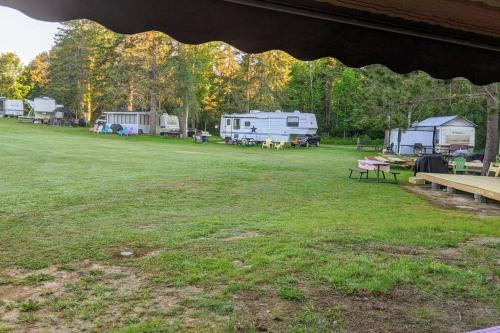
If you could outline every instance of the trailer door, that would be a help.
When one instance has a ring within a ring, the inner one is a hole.
[[[227,118],[226,120],[225,127],[225,132],[226,136],[231,136],[232,134],[232,120],[231,118]]]

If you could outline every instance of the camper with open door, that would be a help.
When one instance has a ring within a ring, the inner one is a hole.
[[[291,142],[298,138],[316,134],[318,130],[317,120],[315,115],[310,113],[302,113],[298,111],[292,112],[283,112],[279,111],[273,112],[263,112],[255,110],[249,113],[241,114],[227,114],[222,116],[220,127],[220,135],[226,142],[231,143],[243,140],[254,140],[258,142],[265,142],[269,137],[274,142]]]

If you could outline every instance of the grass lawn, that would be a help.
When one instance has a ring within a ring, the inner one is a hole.
[[[442,209],[396,185],[347,180],[347,169],[364,155],[349,146],[328,146],[312,149],[274,151],[214,144],[196,145],[190,141],[163,138],[98,136],[83,129],[54,128],[22,124],[0,119],[0,332],[45,332],[78,331],[115,332],[257,332],[458,332],[500,324],[500,217],[481,217],[464,212]],[[121,251],[134,251],[132,258],[121,258]]]

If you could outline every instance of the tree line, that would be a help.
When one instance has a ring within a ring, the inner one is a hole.
[[[420,71],[402,75],[397,74],[380,65],[369,66],[359,69],[348,68],[334,58],[328,58],[307,62],[297,60],[282,51],[272,51],[260,54],[247,54],[219,41],[200,45],[185,45],[159,32],[150,32],[134,35],[121,35],[108,30],[98,24],[85,20],[77,20],[64,23],[55,38],[55,45],[49,52],[40,54],[25,67],[14,53],[0,54],[0,95],[10,98],[32,98],[40,96],[50,96],[66,106],[78,117],[91,121],[104,111],[152,111],[156,114],[166,112],[179,115],[184,132],[189,127],[213,130],[219,122],[221,113],[242,113],[254,109],[269,111],[275,110],[312,112],[317,115],[320,134],[332,137],[359,137],[382,138],[386,129],[409,126],[412,122],[436,115],[462,115],[478,125],[478,147],[484,147],[489,110],[492,102],[487,88],[475,86],[465,79],[437,80]],[[494,86],[489,90],[494,93],[498,89]]]

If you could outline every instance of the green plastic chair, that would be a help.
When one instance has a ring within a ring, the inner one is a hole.
[[[468,169],[465,164],[466,163],[466,159],[463,157],[458,157],[454,159],[454,163],[453,172],[455,174],[457,174],[457,172],[462,172],[466,174],[468,174]]]

